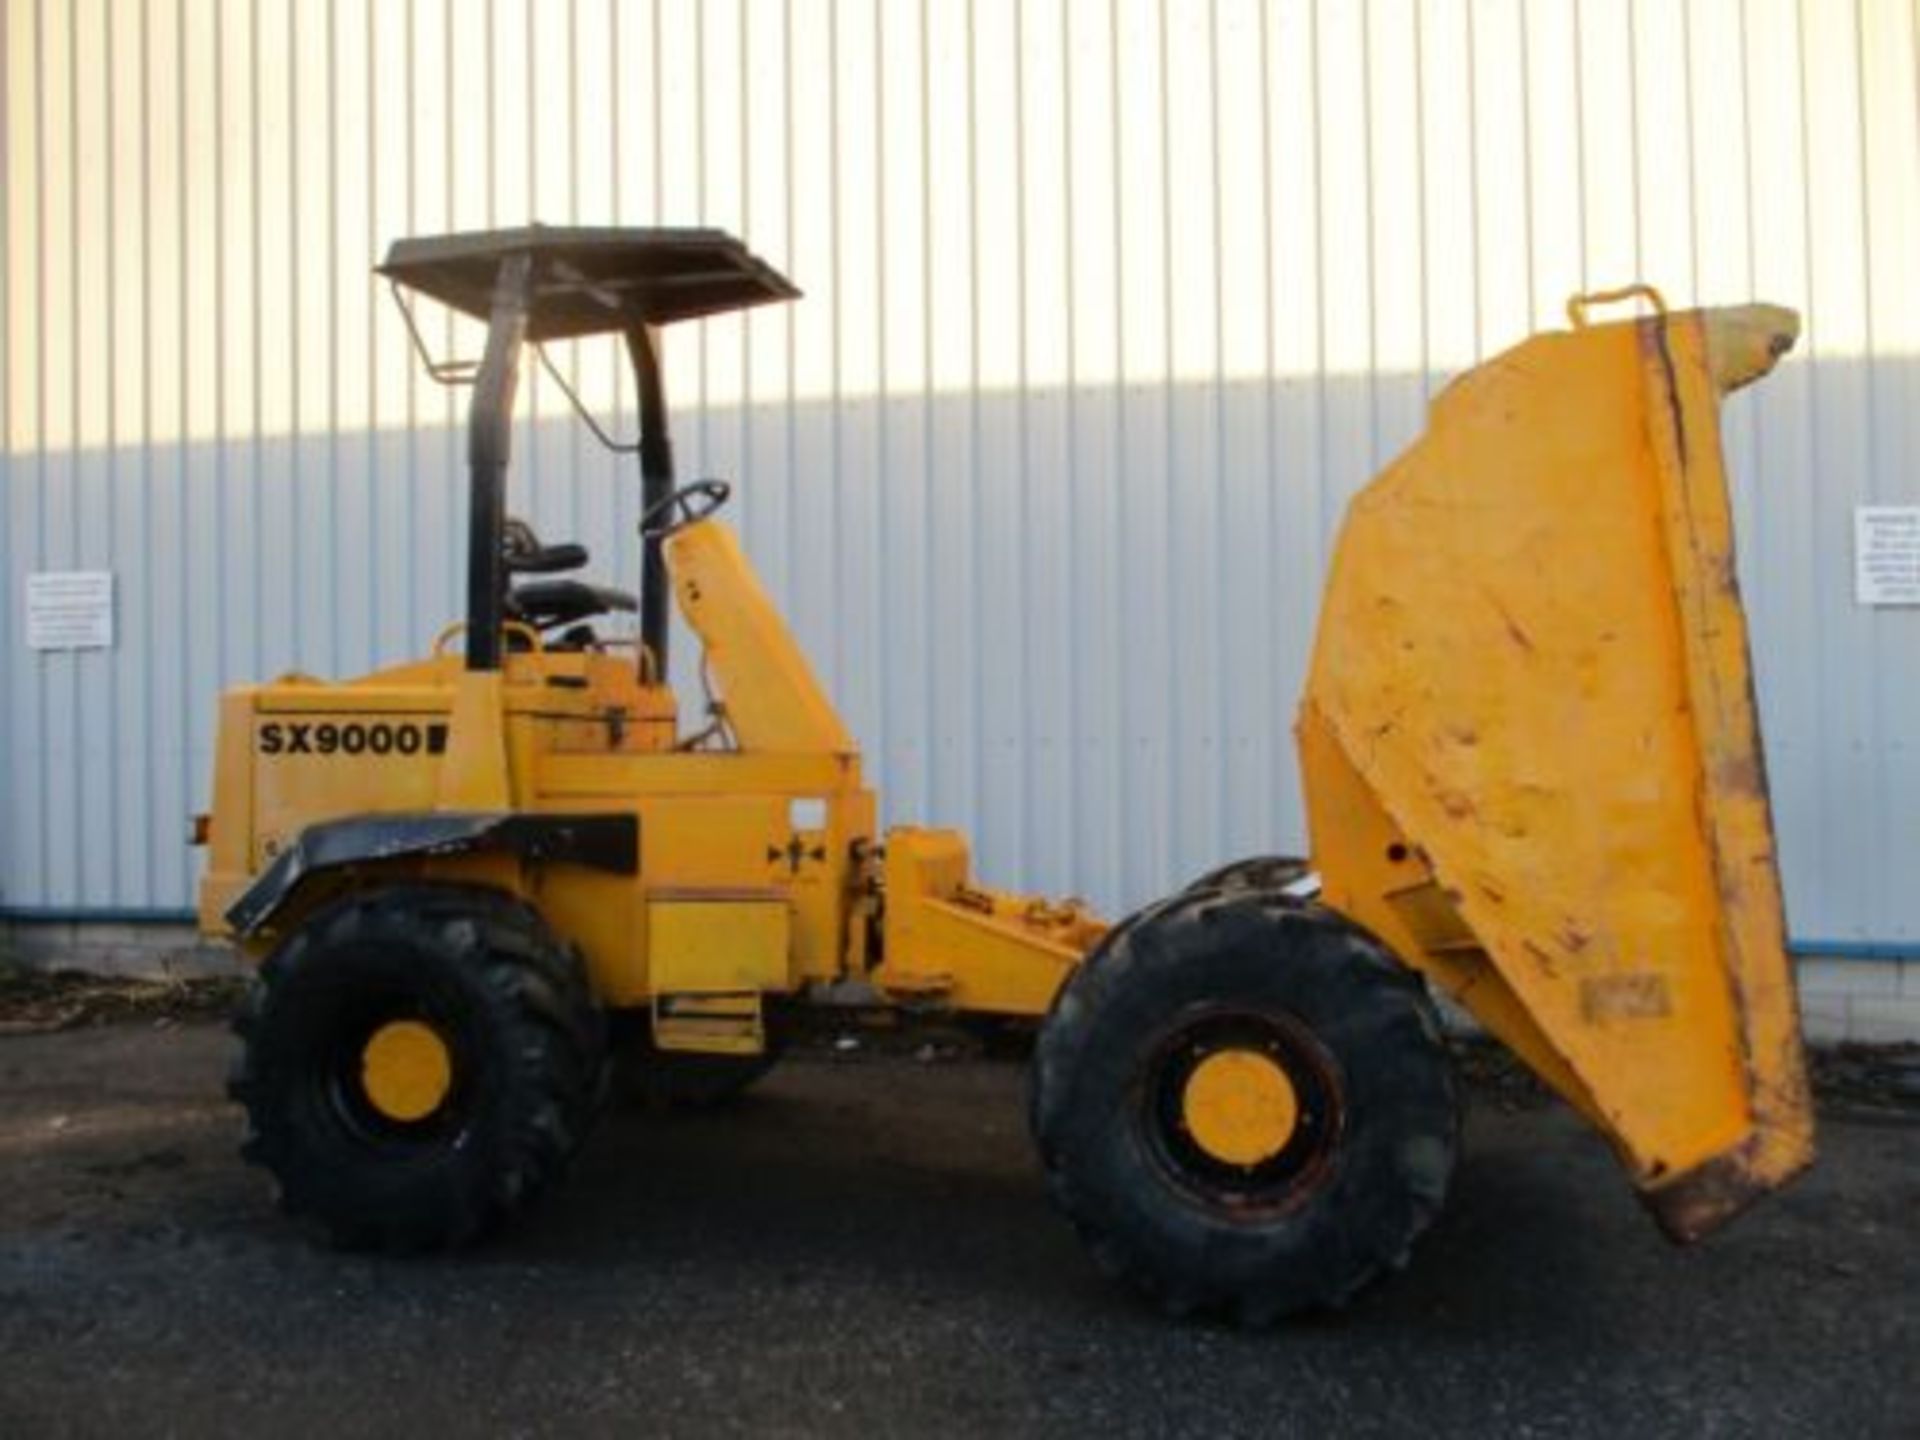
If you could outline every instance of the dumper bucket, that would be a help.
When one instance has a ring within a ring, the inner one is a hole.
[[[1425,436],[1351,503],[1333,562],[1298,728],[1313,847],[1326,902],[1373,930],[1466,1007],[1610,1139],[1662,1228],[1680,1241],[1699,1237],[1811,1162],[1811,1122],[1719,433],[1720,396],[1766,373],[1799,332],[1793,312],[1765,305],[1699,310],[1589,326],[1577,301],[1574,330],[1537,336],[1461,377],[1433,403]]]

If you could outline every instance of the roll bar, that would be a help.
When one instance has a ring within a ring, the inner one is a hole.
[[[470,491],[466,663],[469,670],[500,669],[509,579],[502,548],[512,418],[521,348],[528,343],[614,332],[623,335],[634,375],[641,430],[638,443],[643,512],[673,493],[674,468],[661,368],[659,327],[799,296],[797,288],[733,237],[712,229],[604,229],[531,226],[518,229],[414,238],[395,242],[378,272],[390,279],[414,345],[429,375],[441,383],[473,386],[468,412]],[[485,350],[479,363],[437,360],[428,351],[402,290],[422,292],[489,325]],[[659,675],[665,676],[668,653],[669,589],[658,535],[643,539],[640,635]]]

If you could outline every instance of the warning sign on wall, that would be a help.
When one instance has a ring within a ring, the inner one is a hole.
[[[1855,564],[1856,602],[1863,606],[1920,605],[1920,506],[1863,506],[1855,508]]]
[[[114,643],[113,602],[113,573],[106,571],[31,572],[26,581],[27,644],[32,650],[56,651],[111,648]]]

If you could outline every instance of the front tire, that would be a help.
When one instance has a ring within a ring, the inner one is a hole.
[[[228,1090],[247,1112],[243,1157],[273,1173],[287,1212],[316,1218],[343,1246],[401,1251],[431,1250],[464,1244],[525,1209],[564,1170],[599,1106],[606,1080],[604,1026],[577,952],[556,940],[531,908],[502,892],[446,885],[408,885],[355,894],[322,909],[287,936],[264,964],[235,1027],[244,1044]]]
[[[1103,1265],[1175,1313],[1223,1312],[1251,1325],[1346,1300],[1386,1270],[1400,1267],[1443,1203],[1457,1144],[1457,1109],[1451,1067],[1423,984],[1372,938],[1330,911],[1269,894],[1198,891],[1178,895],[1119,925],[1063,987],[1036,1046],[1031,1119],[1052,1195]]]

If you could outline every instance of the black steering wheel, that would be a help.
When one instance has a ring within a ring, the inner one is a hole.
[[[640,534],[647,539],[663,539],[707,518],[717,511],[730,497],[731,487],[727,482],[716,479],[702,479],[683,486],[646,509],[640,520]]]

